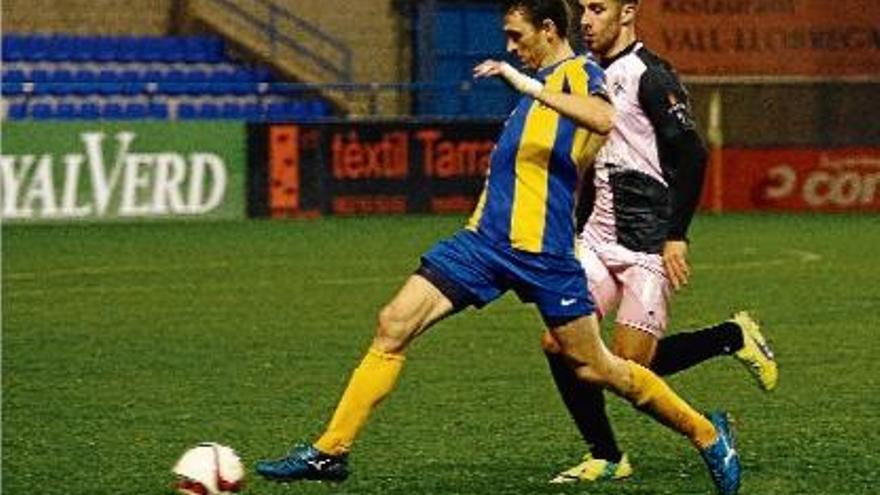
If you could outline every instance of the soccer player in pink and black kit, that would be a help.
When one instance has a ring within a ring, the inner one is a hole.
[[[698,331],[677,333],[666,338],[667,309],[672,293],[687,284],[689,277],[687,232],[701,193],[707,154],[690,113],[688,95],[671,66],[637,40],[635,29],[639,0],[578,0],[584,11],[580,22],[585,45],[605,68],[609,92],[616,111],[614,129],[595,160],[593,187],[585,183],[580,201],[593,209],[579,237],[581,262],[600,315],[616,312],[612,349],[615,354],[642,364],[662,376],[683,370],[715,356],[731,354],[747,365],[765,391],[774,389],[777,378],[776,362],[756,322],[745,312],[738,312],[732,319]],[[628,477],[633,473],[627,456],[620,451],[605,411],[604,394],[599,388],[576,380],[559,355],[557,342],[548,331],[542,341],[554,380],[577,426],[590,449],[579,464],[558,474],[551,482],[603,481]]]

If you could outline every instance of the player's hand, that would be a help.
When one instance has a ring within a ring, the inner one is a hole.
[[[514,68],[509,64],[505,62],[488,59],[477,65],[473,70],[473,75],[475,79],[488,77],[499,76],[503,78],[516,90],[532,97],[536,97],[543,89],[542,83],[525,75]]]
[[[667,240],[664,245],[662,257],[667,276],[671,282],[674,290],[678,291],[689,283],[690,272],[690,268],[687,261],[688,245],[686,241],[682,240]]]

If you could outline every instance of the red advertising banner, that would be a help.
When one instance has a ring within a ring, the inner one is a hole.
[[[409,123],[380,122],[271,125],[266,140],[269,168],[266,183],[269,190],[267,207],[272,216],[288,217],[321,214],[346,215],[416,213],[466,213],[473,210],[488,169],[490,155],[501,124],[495,121],[461,123],[451,122],[432,122]]]
[[[639,33],[649,46],[673,63],[682,74],[716,76],[813,76],[830,78],[880,75],[880,1],[873,0],[705,0],[648,0],[641,3]]]
[[[469,213],[474,207],[485,179],[494,142],[501,124],[496,122],[360,122],[350,123],[279,124],[251,127],[254,161],[251,166],[255,173],[249,181],[255,193],[249,200],[257,205],[251,213],[281,217],[422,213]],[[840,148],[725,148],[713,151],[701,205],[705,211],[880,212],[880,147],[865,146]]]
[[[720,171],[720,181],[709,180],[703,203],[704,208],[717,203],[713,184],[721,184],[720,206],[725,211],[746,211],[759,210],[837,212],[845,211],[860,212],[880,212],[880,148],[813,149],[724,149],[720,160],[710,165],[709,178]]]

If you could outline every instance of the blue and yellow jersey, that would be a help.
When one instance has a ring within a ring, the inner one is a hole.
[[[590,164],[604,141],[603,137],[577,126],[570,120],[530,97],[524,96],[507,120],[491,156],[488,178],[475,210],[466,227],[486,236],[493,242],[529,252],[562,255],[573,253],[575,234],[574,206],[579,178],[583,169]],[[538,71],[537,77],[549,91],[607,96],[604,73],[600,66],[588,56],[577,56]]]

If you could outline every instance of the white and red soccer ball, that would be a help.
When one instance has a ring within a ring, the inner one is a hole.
[[[234,450],[229,447],[214,442],[203,442],[185,452],[173,467],[173,471],[178,477],[175,487],[182,495],[221,495],[239,492],[242,488],[245,474],[243,465],[239,457]]]

